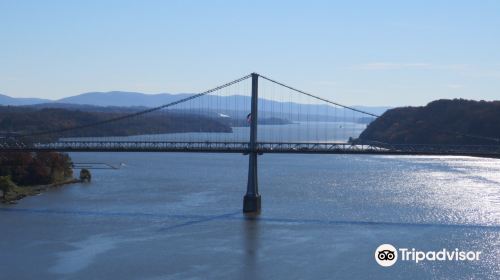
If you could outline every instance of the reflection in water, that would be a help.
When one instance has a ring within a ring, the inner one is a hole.
[[[260,231],[260,222],[258,216],[253,216],[247,215],[241,224],[243,224],[244,240],[244,250],[245,248],[243,264],[245,265],[243,272],[244,272],[243,279],[260,279],[259,274],[257,270],[258,268],[257,262],[258,262],[259,245]]]

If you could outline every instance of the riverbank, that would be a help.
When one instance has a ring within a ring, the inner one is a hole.
[[[74,178],[67,178],[65,180],[46,185],[24,186],[18,186],[12,182],[2,182],[10,185],[5,189],[2,197],[0,197],[0,202],[7,204],[16,204],[20,200],[28,196],[32,196],[37,195],[51,188],[61,187],[65,185],[77,183],[81,183],[82,180]]]
[[[479,101],[459,99],[448,100],[442,99],[431,102],[425,106],[415,107],[401,107],[388,110],[382,116],[371,122],[365,130],[360,134],[359,139],[363,142],[374,141],[393,144],[421,144],[444,145],[498,145],[500,140],[500,101]]]

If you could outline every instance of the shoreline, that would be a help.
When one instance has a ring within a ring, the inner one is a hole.
[[[6,204],[17,204],[18,201],[28,196],[32,196],[40,194],[45,191],[52,188],[62,187],[62,186],[71,184],[80,183],[84,180],[73,178],[68,178],[68,179],[50,184],[45,185],[23,186],[16,186],[11,190],[7,192],[0,198],[0,202]]]

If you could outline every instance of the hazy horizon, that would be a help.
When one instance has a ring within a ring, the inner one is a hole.
[[[57,102],[61,100],[82,95],[98,93],[99,94],[125,93],[136,94],[140,94],[148,96],[167,95],[172,95],[197,94],[197,92],[144,92],[121,90],[111,90],[107,91],[93,91],[83,92],[72,95],[63,96],[59,98],[51,98],[39,97],[35,96],[17,97],[0,92],[0,95],[7,96],[13,98],[40,99]],[[431,100],[428,102],[421,104],[414,104],[388,105],[379,104],[374,105],[366,104],[361,101],[359,103],[349,104],[342,104],[347,106],[351,106],[382,107],[391,107],[418,106],[424,106],[429,103],[441,99],[459,99],[462,97],[453,97],[449,98],[442,98]],[[479,98],[475,99],[469,98],[461,98],[463,99],[479,101],[481,100],[490,101],[500,101],[500,97],[495,99],[489,99]],[[234,96],[245,96],[237,94]],[[274,99],[264,98],[270,100]],[[278,102],[280,100],[273,100]]]

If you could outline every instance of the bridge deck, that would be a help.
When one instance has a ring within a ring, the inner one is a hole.
[[[363,154],[386,155],[441,155],[464,156],[474,156],[500,158],[500,148],[496,146],[472,145],[395,145],[379,143],[375,144],[357,144],[325,142],[321,143],[299,142],[257,142],[257,149],[258,153],[286,153],[309,154]],[[0,144],[0,151],[49,151],[72,152],[183,152],[224,153],[241,153],[245,154],[249,152],[249,142],[209,142],[205,141],[193,142],[137,141],[58,141],[60,142],[27,145],[18,143],[14,144]]]

